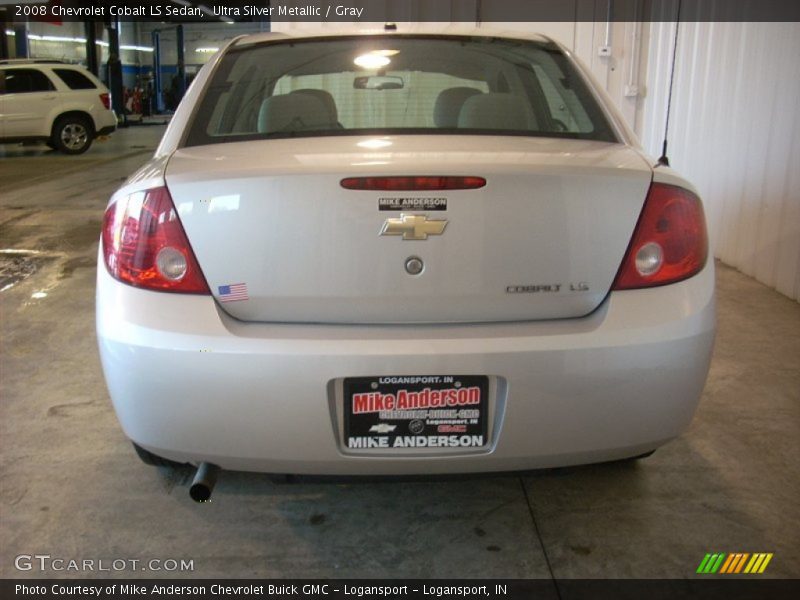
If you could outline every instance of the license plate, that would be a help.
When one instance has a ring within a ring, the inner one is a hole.
[[[488,376],[465,376],[441,375],[437,376],[390,376],[347,378],[343,380],[344,396],[344,444],[348,450],[428,448],[435,449],[474,449],[488,445]]]

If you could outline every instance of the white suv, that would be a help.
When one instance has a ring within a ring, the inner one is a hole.
[[[81,67],[55,61],[42,61],[22,59],[0,61],[0,143],[10,143],[27,141],[44,141],[53,148],[67,154],[81,154],[89,148],[96,137],[109,134],[116,129],[117,118],[110,106],[110,92],[94,75]]]

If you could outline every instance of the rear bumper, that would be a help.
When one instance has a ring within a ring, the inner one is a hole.
[[[227,469],[306,474],[420,474],[520,470],[613,460],[648,452],[683,432],[695,411],[707,374],[715,330],[713,262],[689,281],[656,289],[612,293],[598,310],[583,319],[527,323],[439,326],[344,326],[249,324],[232,319],[220,311],[212,298],[142,291],[114,281],[101,263],[98,270],[97,329],[101,358],[112,401],[124,431],[131,440],[160,456],[183,462],[209,461]],[[447,373],[491,375],[489,448],[467,454],[431,449],[349,451],[342,446],[342,405],[340,377],[441,374]]]
[[[115,131],[116,129],[116,125],[110,125],[102,128],[97,131],[96,134],[97,137],[109,135]]]
[[[117,117],[113,110],[102,110],[95,113],[94,116],[96,136],[109,135],[115,131],[117,127]]]

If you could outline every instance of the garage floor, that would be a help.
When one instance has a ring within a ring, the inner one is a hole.
[[[257,474],[223,473],[211,505],[197,505],[188,498],[189,472],[154,469],[141,464],[121,432],[107,398],[95,346],[93,318],[95,257],[103,209],[112,190],[154,150],[163,126],[125,129],[80,157],[61,157],[41,148],[0,146],[0,263],[2,316],[0,437],[0,577],[42,576],[38,570],[18,572],[13,559],[20,554],[45,554],[64,559],[193,559],[195,577],[643,577],[690,578],[706,552],[775,552],[765,575],[800,578],[800,305],[729,268],[718,266],[719,332],[711,373],[699,411],[688,432],[640,464],[610,464],[516,476],[453,481],[336,484],[314,482],[279,484]],[[92,573],[48,571],[49,576],[86,576]]]

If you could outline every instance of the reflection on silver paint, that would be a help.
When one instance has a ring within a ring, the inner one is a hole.
[[[230,195],[217,196],[210,199],[209,203],[208,212],[211,213],[231,211],[236,211],[239,209],[240,201],[240,194],[234,194]]]
[[[385,138],[375,138],[361,141],[356,144],[359,147],[374,150],[384,148],[392,145],[392,143],[389,139]]]

